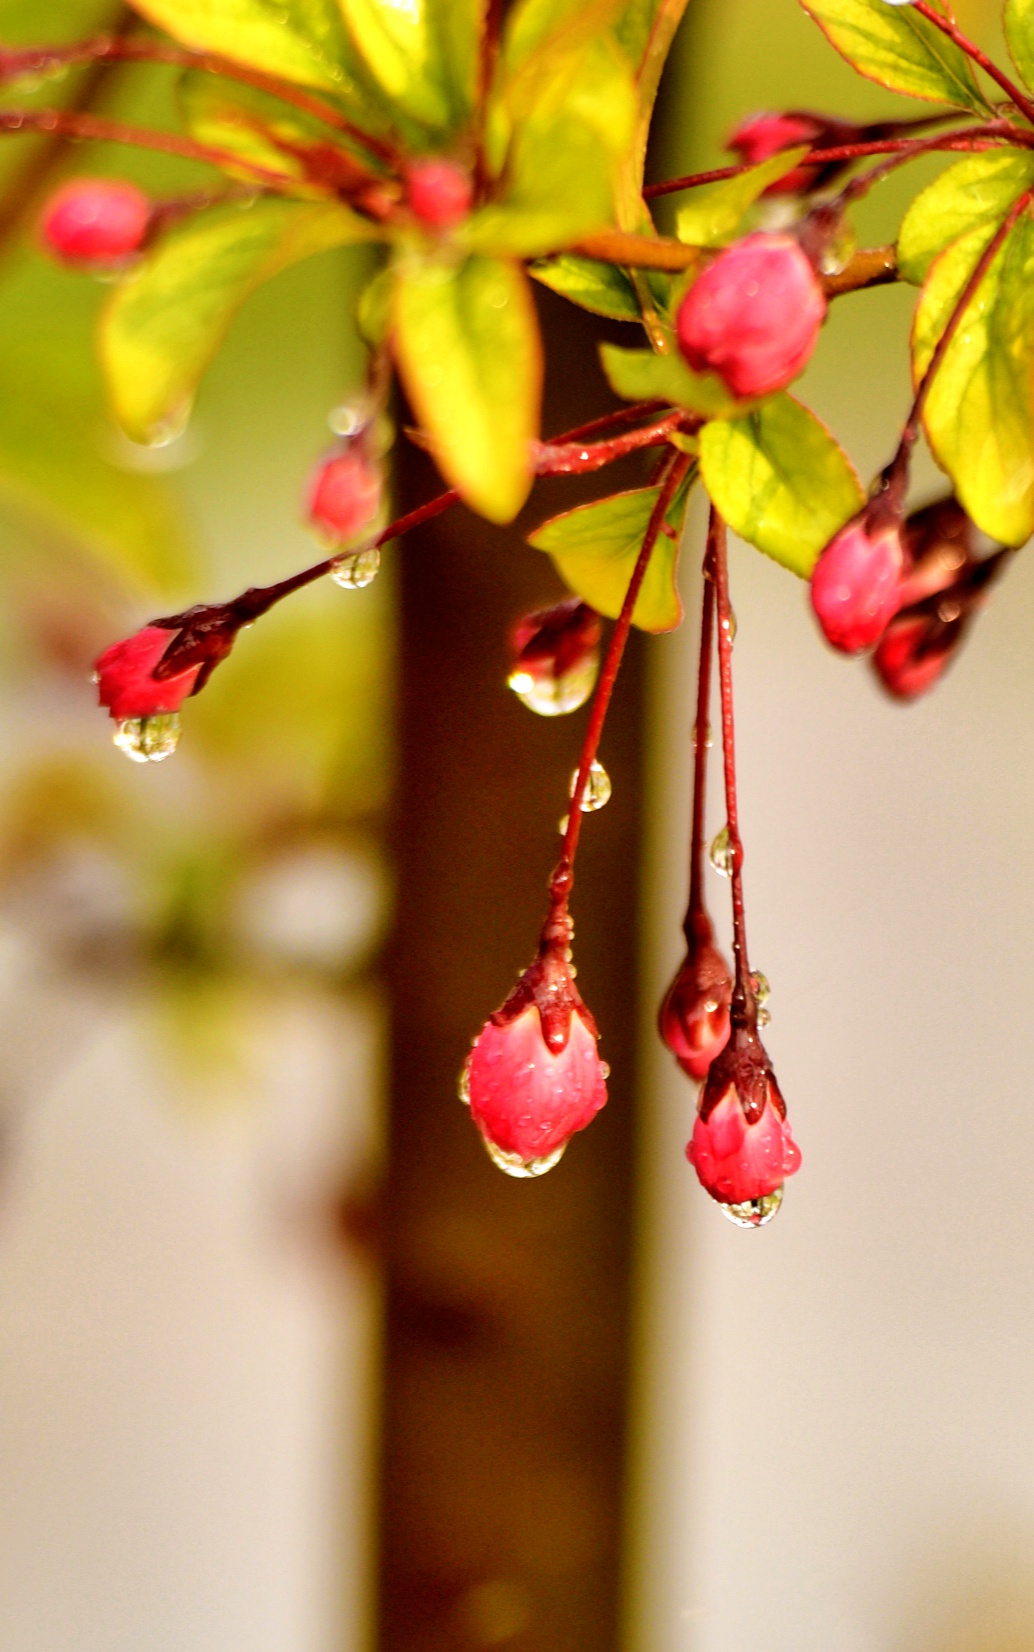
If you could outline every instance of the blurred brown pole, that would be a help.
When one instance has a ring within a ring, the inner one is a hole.
[[[458,509],[409,538],[402,551],[399,760],[395,813],[398,919],[391,963],[392,1018],[390,1160],[386,1207],[387,1310],[381,1471],[379,1645],[381,1652],[453,1652],[499,1645],[520,1652],[612,1652],[617,1645],[620,1514],[626,1413],[642,665],[638,638],[630,649],[600,754],[615,783],[610,805],[585,823],[574,907],[579,985],[602,1030],[602,1054],[611,1064],[610,1104],[543,1181],[514,1181],[492,1167],[456,1094],[457,1077],[473,1036],[533,955],[586,712],[555,720],[533,716],[505,687],[507,629],[518,615],[561,592],[548,558],[524,545],[520,531],[497,529]],[[547,294],[541,300],[549,366],[544,429],[554,433],[613,407],[595,356],[605,326]],[[539,485],[527,522],[641,477],[628,473]],[[402,511],[428,496],[436,484],[426,459],[411,453],[399,478]]]

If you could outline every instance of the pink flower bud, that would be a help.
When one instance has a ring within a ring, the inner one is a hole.
[[[786,113],[762,112],[741,123],[727,140],[726,148],[739,155],[744,164],[750,166],[759,164],[781,152],[805,144],[815,145],[824,135],[828,124],[819,116],[806,113]],[[765,195],[802,193],[817,187],[820,181],[826,181],[821,174],[840,169],[810,165],[797,167],[767,188]]]
[[[572,712],[585,703],[593,689],[598,672],[601,623],[598,612],[576,598],[525,615],[515,626],[511,634],[512,668],[507,682],[524,703],[542,716],[555,716]]]
[[[732,986],[729,968],[714,944],[712,926],[702,911],[687,930],[688,946],[687,954],[662,1003],[658,1023],[661,1038],[686,1073],[698,1081],[705,1078],[712,1062],[727,1043],[730,1029],[729,1008]]]
[[[469,173],[454,162],[443,159],[427,159],[411,163],[406,176],[406,198],[413,213],[427,226],[441,230],[452,228],[465,219],[470,211],[473,198],[472,182]]]
[[[381,510],[383,495],[383,481],[380,466],[366,454],[361,441],[353,441],[321,462],[310,480],[307,504],[308,519],[320,538],[334,547],[359,539],[374,528]]]
[[[677,334],[681,351],[693,371],[718,373],[735,396],[742,398],[764,396],[782,388],[802,371],[813,351],[826,310],[826,297],[811,265],[796,239],[789,235],[757,233],[749,236],[720,253],[689,288],[678,311]]]
[[[606,1102],[607,1066],[598,1058],[596,1025],[577,991],[568,960],[569,920],[562,914],[560,926],[545,936],[537,959],[524,974],[504,1005],[490,1018],[475,1041],[462,1076],[461,1091],[491,1157],[506,1173],[520,1177],[537,1176],[555,1166],[572,1135],[586,1126]]]
[[[777,1210],[785,1179],[800,1168],[801,1156],[786,1118],[786,1108],[765,1050],[755,1030],[735,1028],[725,1049],[714,1059],[700,1097],[693,1136],[685,1152],[705,1189],[739,1225],[762,1226]]]
[[[41,238],[47,250],[66,263],[100,269],[118,268],[140,251],[151,221],[151,203],[141,190],[129,182],[102,178],[73,180],[56,190],[45,208],[40,223]]]
[[[96,661],[95,672],[100,704],[108,708],[113,719],[120,722],[176,712],[194,690],[202,666],[199,662],[163,680],[156,679],[152,673],[177,635],[175,630],[151,625],[106,649]]]
[[[813,571],[811,582],[811,603],[828,642],[845,653],[856,653],[875,645],[901,601],[901,582],[906,566],[899,524],[890,518],[875,519],[868,508],[845,525],[824,548]]]

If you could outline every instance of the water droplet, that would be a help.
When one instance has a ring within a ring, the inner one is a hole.
[[[330,576],[344,589],[361,589],[371,584],[378,574],[381,564],[381,550],[379,546],[372,546],[357,552],[347,554],[335,559]]]
[[[589,813],[597,811],[605,806],[612,794],[612,785],[609,775],[600,763],[593,761],[589,771],[581,805],[582,813]],[[575,770],[572,775],[569,787],[569,795],[573,798],[576,790],[579,770]]]
[[[566,1142],[549,1155],[525,1161],[518,1154],[508,1152],[500,1148],[486,1137],[482,1137],[485,1148],[493,1163],[506,1174],[517,1179],[528,1179],[542,1176],[555,1167],[562,1157],[566,1149]]]
[[[600,1073],[604,1080],[609,1079],[611,1071],[609,1063],[605,1062],[600,1062]]]
[[[821,274],[829,276],[839,274],[848,264],[857,249],[857,237],[849,223],[843,221],[827,243],[820,256],[819,267]]]
[[[771,989],[767,978],[761,971],[754,971],[751,975],[751,982],[757,1003],[760,1006],[766,1003],[770,995]]]
[[[733,853],[728,824],[725,824],[720,830],[710,845],[709,858],[712,866],[719,874],[725,877],[731,877],[733,868]]]
[[[558,833],[562,836],[566,834],[570,821],[570,814],[564,814],[558,823]]]
[[[735,612],[730,605],[727,618],[721,620],[722,627],[726,630],[730,645],[735,641],[738,629],[738,624]]]
[[[757,1228],[767,1225],[777,1213],[783,1201],[784,1189],[781,1185],[773,1191],[761,1197],[738,1204],[724,1204],[720,1206],[724,1215],[735,1225],[742,1228]]]
[[[523,703],[538,715],[550,717],[568,714],[580,708],[589,698],[595,685],[599,661],[598,653],[593,652],[577,666],[557,677],[548,672],[537,676],[519,666],[508,678],[508,685]]]
[[[368,421],[369,415],[368,409],[359,402],[350,403],[346,402],[332,409],[327,418],[328,426],[333,433],[344,438],[356,435]]]
[[[459,1100],[466,1106],[470,1107],[470,1072],[471,1058],[468,1057],[459,1075],[457,1087]]]
[[[114,744],[134,762],[142,763],[162,761],[174,753],[180,739],[181,721],[179,713],[161,713],[148,717],[125,720],[118,723],[113,738]]]
[[[765,1006],[760,1006],[757,1012],[757,1023],[758,1027],[767,1027],[771,1022],[771,1015],[769,1011]]]
[[[712,749],[713,741],[711,725],[709,723],[705,725],[704,738],[704,749],[708,750]],[[697,724],[695,722],[691,732],[691,741],[695,750],[698,747],[699,737]]]

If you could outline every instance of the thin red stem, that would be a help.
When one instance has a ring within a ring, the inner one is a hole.
[[[694,746],[694,765],[689,897],[686,924],[688,941],[693,918],[703,910],[704,848],[707,756],[710,741],[710,708],[715,602],[713,559],[709,542],[703,564],[703,584],[697,690],[696,715],[693,738]]]
[[[680,411],[674,411],[652,424],[599,443],[565,442],[538,443],[534,446],[536,474],[581,474],[598,470],[635,451],[659,445],[677,430],[696,429],[703,420]]]
[[[0,52],[0,83],[55,67],[105,61],[151,62],[196,70],[231,79],[267,93],[303,111],[365,148],[369,153],[390,164],[397,158],[392,146],[354,126],[338,109],[304,88],[216,53],[197,53],[160,41],[138,37],[124,38],[114,35],[104,35],[68,46],[49,46]]]
[[[176,134],[136,127],[117,120],[81,112],[52,109],[29,110],[0,110],[0,133],[17,134],[32,131],[41,131],[79,140],[117,143],[156,151],[211,165],[223,170],[237,171],[245,166],[262,187],[279,192],[290,192],[297,188],[296,180],[270,171],[223,150],[200,144]]]
[[[1024,93],[978,46],[960,31],[954,20],[939,13],[925,0],[913,0],[913,10],[924,18],[949,38],[1003,90],[1007,96],[1030,122],[1034,123],[1034,105]]]
[[[635,607],[655,545],[664,525],[668,509],[692,462],[687,455],[675,454],[653,509],[617,621],[611,635],[595,693],[584,741],[559,863],[553,874],[552,887],[554,905],[565,904],[573,882],[573,868],[579,840],[583,801],[630,630]]]
[[[943,138],[915,141],[907,152],[898,152],[866,173],[851,180],[840,193],[839,200],[843,206],[860,199],[876,184],[880,182],[900,166],[926,153],[942,151],[946,148]],[[971,152],[979,152],[1004,139],[1007,143],[1015,137],[1021,147],[1031,147],[1032,134],[1021,133],[1006,120],[966,129],[951,135],[952,144]]]
[[[906,157],[929,150],[950,152],[959,148],[969,152],[974,138],[968,136],[962,141],[957,134],[945,134],[934,140],[923,140],[899,138],[813,149],[798,163],[802,167],[851,161],[883,154],[901,153]],[[752,165],[741,164],[646,185],[643,191],[644,198],[648,199],[739,176],[752,169]],[[1031,140],[1028,134],[1005,123],[988,123],[987,128],[972,128],[969,132],[994,137],[1002,125],[1006,126],[1008,138],[1023,147],[1030,147]]]
[[[726,531],[724,520],[712,505],[708,536],[708,553],[713,562],[718,623],[718,650],[727,823],[731,869],[735,978],[731,1012],[744,1025],[756,1008],[748,960],[742,878],[743,848],[739,825],[737,788],[732,673],[732,620],[729,596]]]

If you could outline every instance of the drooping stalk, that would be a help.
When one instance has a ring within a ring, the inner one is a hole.
[[[724,771],[732,899],[734,966],[734,981],[730,1012],[733,1027],[753,1027],[756,1023],[757,1007],[748,958],[742,876],[743,848],[739,825],[732,674],[732,620],[729,592],[726,524],[712,505],[708,536],[708,552],[714,569],[715,595],[718,623],[718,649]]]
[[[704,847],[707,755],[710,743],[710,705],[715,605],[715,591],[713,559],[709,540],[703,563],[703,583],[695,724],[693,733],[694,759],[689,895],[686,922],[687,942],[692,938],[690,933],[694,917],[703,910]]]

